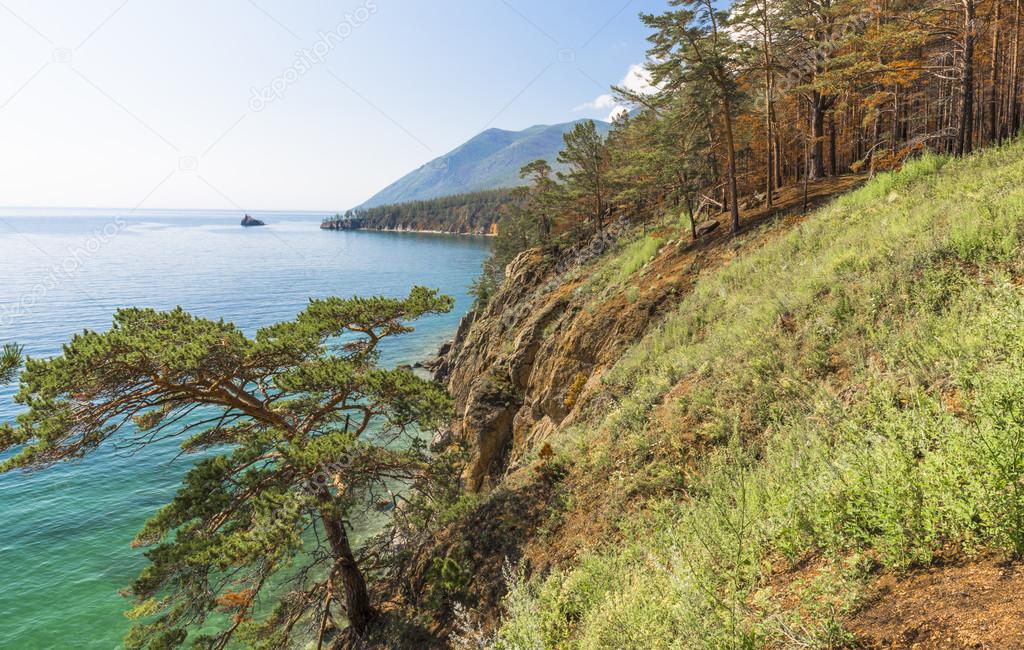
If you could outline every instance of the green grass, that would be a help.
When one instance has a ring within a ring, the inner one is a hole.
[[[928,564],[941,552],[1024,554],[1024,287],[1021,283],[1024,223],[1024,146],[1015,144],[956,162],[928,155],[837,200],[795,229],[701,280],[670,317],[625,355],[605,380],[615,405],[593,420],[564,433],[555,443],[563,453],[584,454],[574,464],[577,474],[625,472],[636,485],[643,476],[670,477],[659,483],[673,488],[635,490],[643,504],[621,519],[621,539],[591,551],[571,567],[529,580],[513,578],[496,648],[686,648],[833,647],[849,640],[843,620],[875,573]],[[625,282],[658,248],[647,239],[629,246],[611,261],[614,281]],[[653,408],[683,379],[689,388],[669,406],[690,424],[687,431],[666,430],[652,419]],[[791,584],[767,578],[807,557],[817,567]],[[706,446],[696,467],[687,468],[693,435]]]
[[[605,257],[590,276],[582,289],[589,294],[596,294],[606,289],[617,287],[635,279],[636,273],[653,260],[664,242],[663,238],[648,234],[637,233],[636,238],[623,245],[619,245]],[[637,287],[626,287],[628,291]]]

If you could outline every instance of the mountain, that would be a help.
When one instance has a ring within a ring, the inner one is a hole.
[[[549,161],[556,170],[562,167],[556,163],[556,156],[563,146],[563,136],[582,120],[553,125],[536,125],[521,131],[511,131],[494,128],[486,130],[453,150],[429,162],[384,188],[358,207],[365,208],[520,185],[519,170],[523,165],[541,158]],[[598,120],[594,121],[602,135],[606,135],[612,126],[608,123]]]

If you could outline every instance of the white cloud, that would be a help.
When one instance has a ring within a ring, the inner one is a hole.
[[[640,64],[633,64],[628,69],[625,75],[617,85],[637,94],[650,94],[656,91],[657,87],[651,83],[650,73]],[[628,112],[628,107],[617,103],[611,94],[603,94],[590,101],[575,107],[573,111],[592,110],[600,110],[611,109],[605,121],[612,121],[620,115]]]
[[[590,101],[573,108],[574,111],[591,110],[603,110],[615,106],[615,102],[614,97],[610,94],[603,94]]]
[[[641,64],[633,64],[629,69],[619,85],[633,92],[640,94],[650,94],[657,91],[657,87],[652,84],[650,74]]]
[[[612,122],[620,116],[629,112],[628,108],[622,105],[616,105],[611,111],[605,119],[605,121]]]

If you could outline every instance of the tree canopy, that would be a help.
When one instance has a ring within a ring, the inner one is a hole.
[[[549,231],[544,243],[553,252],[594,234],[600,224],[623,220],[636,222],[690,215],[695,240],[699,219],[726,217],[734,234],[742,228],[742,210],[762,206],[771,210],[782,187],[844,174],[893,170],[924,150],[959,156],[1019,135],[1022,112],[1021,0],[908,0],[894,3],[851,0],[738,0],[725,4],[704,0],[671,0],[666,11],[639,16],[650,30],[648,56],[640,75],[647,84],[611,88],[621,106],[634,109],[619,117],[604,142],[583,122],[568,136],[559,160],[571,167],[541,192],[537,176],[519,211],[510,210],[498,232],[497,256],[506,263],[524,247],[539,245],[532,224],[545,223]]]
[[[428,460],[418,430],[432,427],[448,415],[450,401],[443,388],[406,370],[378,367],[380,342],[410,331],[412,319],[452,309],[452,299],[418,286],[405,298],[314,299],[294,320],[262,328],[250,338],[230,323],[199,318],[181,310],[121,309],[107,332],[86,331],[74,337],[58,357],[27,360],[15,400],[27,408],[14,423],[0,426],[0,451],[11,451],[0,470],[40,469],[61,461],[80,458],[107,444],[131,451],[169,438],[179,442],[183,453],[200,455],[175,497],[146,523],[133,543],[145,549],[149,564],[128,590],[136,605],[129,614],[138,621],[125,641],[128,648],[178,646],[190,635],[198,647],[223,648],[236,637],[260,647],[283,647],[300,636],[320,646],[349,620],[349,634],[360,635],[376,613],[348,537],[348,516],[376,490],[389,490],[422,474]]]
[[[22,363],[22,348],[16,344],[9,343],[4,345],[0,352],[0,384],[7,383],[14,379]]]

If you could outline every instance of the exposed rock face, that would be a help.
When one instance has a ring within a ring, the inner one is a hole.
[[[247,214],[241,219],[240,225],[244,227],[248,227],[265,226],[265,223],[262,221],[254,218]]]
[[[602,373],[616,360],[625,346],[639,339],[659,313],[664,300],[676,290],[676,280],[656,280],[642,286],[637,297],[625,298],[625,287],[593,302],[585,292],[575,291],[586,281],[587,273],[574,273],[534,249],[521,254],[506,268],[506,280],[482,313],[466,315],[446,361],[439,367],[438,378],[447,382],[457,408],[452,434],[468,444],[471,457],[462,477],[466,488],[473,491],[485,490],[526,452],[540,443],[559,426],[572,422],[586,394],[597,384]]]

